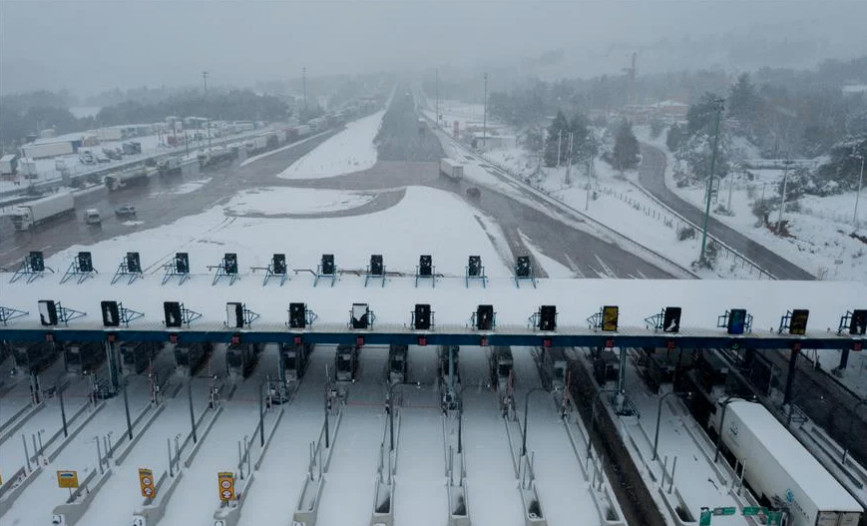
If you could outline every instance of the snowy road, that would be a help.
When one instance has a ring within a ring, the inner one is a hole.
[[[527,452],[533,454],[537,489],[549,526],[567,526],[579,522],[583,525],[601,524],[598,513],[589,491],[589,485],[583,480],[581,468],[572,448],[555,404],[547,392],[532,393],[529,403],[529,416],[527,424]],[[523,419],[523,406],[526,394],[530,389],[542,387],[537,368],[529,348],[513,348],[514,368],[517,388],[515,396],[519,418]]]
[[[246,380],[240,381],[232,398],[221,402],[223,411],[205,439],[192,464],[185,472],[166,509],[166,513],[161,522],[166,525],[213,526],[213,511],[218,508],[217,473],[225,471],[238,472],[238,442],[250,436],[258,446],[258,440],[252,436],[259,419],[258,391],[267,374],[274,378],[276,356],[268,356],[264,352],[254,373]],[[269,429],[276,415],[276,410],[266,411],[265,430]]]
[[[409,348],[409,379],[419,385],[406,384],[401,387],[403,402],[401,408],[401,422],[396,477],[394,510],[395,523],[419,526],[437,526],[443,524],[447,509],[447,496],[444,472],[442,413],[439,402],[439,391],[436,385],[436,347],[413,347]]]
[[[176,397],[165,400],[166,406],[120,466],[113,466],[114,473],[112,477],[99,492],[80,522],[81,526],[97,526],[101,524],[124,524],[130,522],[134,510],[142,504],[142,498],[139,485],[138,468],[151,469],[156,476],[168,470],[168,460],[165,445],[167,439],[173,439],[179,435],[183,438],[191,429],[187,390],[184,386]],[[209,383],[207,379],[193,378],[192,385],[194,412],[198,415],[208,402]]]
[[[311,355],[308,368],[292,402],[286,409],[259,470],[255,474],[254,482],[246,498],[239,524],[243,526],[257,526],[271,522],[276,517],[291,517],[303,486],[309,461],[309,443],[317,440],[324,421],[323,407],[325,372],[326,365],[332,368],[335,348],[329,344],[317,347]]]
[[[55,474],[55,470],[78,470],[79,481],[83,481],[92,470],[97,469],[97,446],[95,442],[97,438],[102,442],[102,437],[111,434],[113,442],[117,441],[126,430],[126,423],[123,396],[117,396],[105,402],[106,406],[92,419],[75,439],[70,442],[54,462],[48,465],[15,501],[10,509],[3,517],[4,523],[13,525],[18,524],[37,524],[49,521],[53,507],[63,503],[68,497],[68,490],[58,488]],[[128,386],[131,415],[137,415],[150,403],[148,394],[149,386],[146,377],[131,377]]]
[[[517,526],[523,524],[523,512],[506,434],[498,404],[496,394],[485,387],[489,380],[485,349],[476,347],[461,348],[460,357],[461,378],[463,387],[464,423],[463,435],[466,460],[469,512],[472,523],[476,526]]]
[[[384,407],[385,393],[383,382],[383,368],[388,353],[385,347],[364,347],[360,353],[359,381],[349,387],[349,395],[335,443],[330,466],[320,504],[317,526],[359,526],[369,524],[373,505],[374,484],[385,417]]]

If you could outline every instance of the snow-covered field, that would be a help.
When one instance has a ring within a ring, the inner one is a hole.
[[[300,188],[270,187],[245,191],[232,198],[226,206],[226,211],[238,215],[258,214],[267,215],[292,214],[312,214],[336,211],[359,207],[371,201],[374,196],[369,194],[328,190],[312,190]]]
[[[752,211],[753,205],[765,199],[780,198],[779,185],[784,175],[783,170],[761,169],[749,171],[753,174],[752,180],[736,173],[734,178],[722,182],[712,207],[714,217],[793,262],[822,279],[843,280],[867,280],[867,242],[852,237],[853,232],[867,239],[867,187],[862,189],[858,218],[859,229],[853,223],[856,194],[852,192],[827,197],[805,196],[794,203],[788,202],[782,218],[787,224],[788,236],[778,236],[766,227]],[[678,187],[673,178],[673,167],[676,161],[665,145],[664,135],[654,140],[649,139],[645,128],[635,128],[639,138],[663,150],[668,158],[666,177],[668,187],[682,198],[700,208],[704,206],[705,192],[703,187]],[[776,223],[779,217],[778,206],[769,215],[770,223]],[[719,205],[730,210],[731,216],[716,210]]]
[[[386,110],[382,110],[373,114],[347,124],[345,130],[330,138],[315,149],[294,163],[280,174],[279,177],[289,179],[307,179],[332,177],[371,168],[377,162],[377,151],[373,141],[379,130]]]

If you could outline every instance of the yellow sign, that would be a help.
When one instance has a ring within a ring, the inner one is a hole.
[[[78,478],[77,471],[71,470],[58,470],[57,473],[58,488],[66,488],[75,489],[79,487],[79,483]]]
[[[142,497],[152,499],[156,497],[156,490],[152,470],[143,468],[139,468],[138,472],[141,492]]]
[[[616,332],[618,327],[618,314],[619,310],[617,306],[604,306],[602,314],[602,330],[606,332]]]
[[[234,478],[234,474],[231,472],[218,472],[219,492],[220,500],[227,502],[235,499]]]

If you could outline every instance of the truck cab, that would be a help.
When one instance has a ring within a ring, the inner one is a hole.
[[[99,210],[94,208],[90,208],[85,211],[85,223],[89,225],[101,225],[101,215]]]

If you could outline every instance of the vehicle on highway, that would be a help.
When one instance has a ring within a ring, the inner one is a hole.
[[[461,180],[464,176],[464,166],[456,161],[448,158],[443,158],[440,162],[440,173],[454,180]]]
[[[84,219],[86,224],[95,226],[100,225],[102,220],[100,211],[94,208],[90,208],[85,211]]]
[[[124,205],[115,209],[115,214],[120,218],[126,218],[135,217],[137,212],[135,206],[131,205]]]
[[[32,201],[22,203],[14,206],[10,214],[14,226],[17,231],[25,231],[31,228],[67,215],[71,215],[74,211],[74,196],[70,193],[60,193]]]

